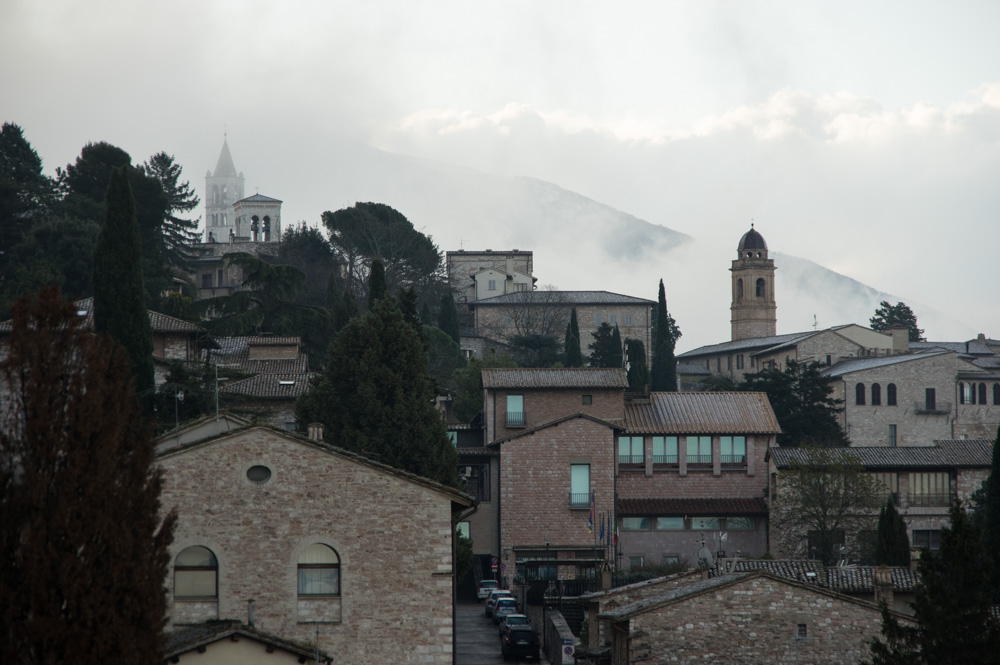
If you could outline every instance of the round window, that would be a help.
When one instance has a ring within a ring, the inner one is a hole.
[[[260,483],[267,482],[271,476],[271,471],[268,467],[261,465],[257,465],[250,467],[247,471],[247,478],[253,482]]]

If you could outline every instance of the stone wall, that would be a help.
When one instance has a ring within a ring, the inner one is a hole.
[[[452,663],[453,640],[453,596],[451,498],[445,493],[266,429],[250,429],[198,446],[165,454],[158,459],[164,472],[163,511],[177,510],[178,522],[170,559],[191,545],[207,546],[218,559],[218,597],[214,608],[202,601],[191,603],[173,600],[172,569],[168,581],[170,626],[212,618],[246,620],[247,602],[254,599],[258,629],[302,642],[315,642],[318,627],[320,648],[337,655],[338,662]],[[325,543],[338,553],[340,564],[340,596],[298,596],[297,567],[302,550],[314,543]],[[260,464],[272,470],[270,480],[259,483],[248,480],[247,469]]]
[[[485,391],[485,411],[484,416],[488,442],[502,439],[566,416],[582,412],[603,419],[622,419],[624,415],[624,402],[623,389],[601,389],[591,388],[563,389],[521,389],[489,390]],[[524,427],[506,427],[506,408],[508,395],[523,395],[525,422]],[[583,395],[591,395],[591,404],[583,404]]]

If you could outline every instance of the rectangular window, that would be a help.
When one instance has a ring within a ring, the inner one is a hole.
[[[937,552],[940,548],[940,544],[941,534],[940,530],[913,530],[912,535],[912,542],[914,547],[923,549],[927,549],[933,552]]]
[[[734,531],[751,531],[755,529],[754,519],[751,517],[728,517],[726,520],[726,529]]]
[[[594,322],[596,326],[600,326],[602,323],[602,315],[600,314],[595,314],[594,317]]]
[[[644,563],[644,556],[629,556],[629,566],[631,570],[637,570],[642,568]]]
[[[694,464],[707,465],[712,465],[712,453],[711,446],[712,438],[709,436],[687,436],[687,463],[690,465]]]
[[[650,527],[650,521],[648,517],[622,517],[622,530],[627,531],[648,531]]]
[[[523,399],[523,395],[507,395],[506,400],[506,427],[525,427],[526,422]]]
[[[610,314],[609,317],[609,324],[613,326],[617,324],[617,318],[616,314]]]
[[[632,324],[632,315],[630,314],[626,314],[625,317],[625,325],[627,326],[631,326]]]
[[[652,439],[652,447],[653,461],[654,465],[661,464],[667,464],[674,465],[678,464],[678,437],[674,436],[654,436]]]
[[[496,287],[496,280],[494,279],[490,279],[492,280],[488,280],[488,289],[489,291],[493,291],[497,290]]]
[[[720,444],[721,462],[724,464],[731,464],[742,465],[746,464],[746,439],[743,435],[734,437],[724,436],[720,438]]]
[[[590,507],[590,464],[571,464],[571,471],[570,507]]]
[[[619,465],[642,465],[644,462],[643,441],[643,437],[619,437],[618,441],[619,447]]]
[[[459,465],[459,471],[460,475],[465,482],[465,492],[481,502],[489,502],[491,498],[490,495],[490,469],[489,464],[475,464],[471,465]]]
[[[681,558],[679,554],[675,553],[664,553],[662,556],[662,563],[664,566],[675,565],[679,564]]]
[[[910,504],[921,506],[947,506],[950,501],[950,478],[948,473],[944,472],[934,473],[910,473]]]
[[[523,283],[515,283],[514,286],[514,291],[517,292],[522,292],[527,290],[527,284]]]
[[[661,531],[679,531],[685,529],[684,517],[658,517],[656,520],[656,530]]]
[[[932,411],[936,410],[936,392],[934,388],[927,388],[925,391],[925,409],[928,411]]]
[[[892,498],[893,502],[897,502],[898,496],[898,474],[894,472],[872,472],[871,477],[876,481],[879,490],[883,496],[882,501]]]
[[[458,435],[456,431],[448,431],[447,434],[448,438],[452,445],[457,447],[457,441]]]
[[[807,624],[797,624],[797,628],[796,637],[797,640],[803,640],[807,639]]]
[[[212,288],[212,277],[211,273],[201,274],[201,288]]]
[[[592,399],[592,395],[582,395],[582,405],[592,405],[593,401]]]
[[[889,447],[897,447],[897,424],[888,424],[889,432]]]
[[[470,540],[470,521],[462,521],[457,524],[456,528],[456,532],[463,537]]]
[[[506,328],[512,324],[512,319],[510,315],[504,315],[503,320],[503,324]]]
[[[732,356],[727,356],[727,371],[731,370],[732,368]]]
[[[224,286],[223,285],[223,274],[224,276],[223,269],[222,271],[221,269],[217,271],[217,285],[220,287]]]
[[[736,368],[739,369],[743,369],[744,367],[744,355],[740,354],[736,356]]]
[[[691,530],[719,530],[721,527],[721,519],[716,517],[694,517],[690,519]]]

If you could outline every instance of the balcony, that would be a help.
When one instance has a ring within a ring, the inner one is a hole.
[[[679,462],[679,457],[675,454],[670,455],[653,455],[653,465],[677,465]]]
[[[720,460],[723,465],[746,465],[746,456],[742,454],[737,455],[721,455],[721,460]]]
[[[914,412],[922,414],[950,414],[952,409],[952,403],[949,401],[936,401],[932,403],[928,403],[925,401],[921,401],[917,402],[914,402]]]
[[[593,492],[575,493],[570,492],[569,495],[569,509],[588,509],[592,505],[593,499]]]
[[[644,455],[619,455],[618,459],[619,465],[640,466],[644,465]]]
[[[507,428],[524,428],[526,425],[526,415],[524,411],[507,411],[505,422]]]
[[[709,455],[688,455],[687,460],[688,465],[712,465],[712,457],[709,453]]]
[[[950,505],[951,497],[951,493],[922,493],[920,494],[910,493],[908,497],[910,506],[939,507],[946,507]]]

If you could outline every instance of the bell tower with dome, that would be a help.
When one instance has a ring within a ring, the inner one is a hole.
[[[763,237],[752,226],[750,230],[741,237],[738,247],[738,258],[732,262],[731,272],[732,276],[731,336],[733,341],[745,339],[776,336],[776,305],[774,287],[774,278],[775,268],[773,260],[769,259],[767,246]]]

